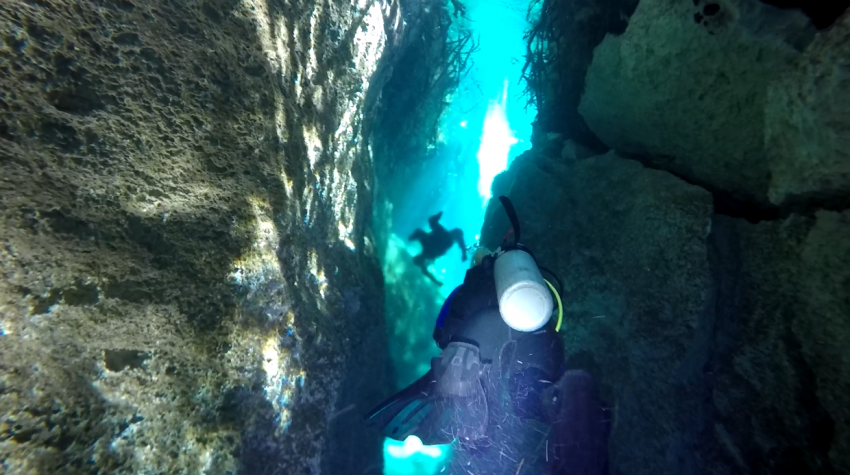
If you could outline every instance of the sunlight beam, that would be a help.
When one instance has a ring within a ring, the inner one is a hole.
[[[508,92],[508,82],[505,78],[502,93],[498,99],[493,101],[489,104],[487,113],[485,117],[481,142],[477,155],[479,166],[479,175],[478,190],[485,203],[491,196],[491,183],[496,176],[507,168],[509,155],[511,147],[519,141],[513,135],[507,116],[506,111]]]

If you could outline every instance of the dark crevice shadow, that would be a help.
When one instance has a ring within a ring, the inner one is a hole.
[[[850,208],[850,199],[845,197],[841,198],[827,198],[809,197],[793,200],[781,206],[766,202],[759,202],[741,197],[703,181],[689,177],[662,167],[640,155],[617,152],[622,157],[640,162],[645,168],[666,172],[690,184],[704,189],[712,194],[715,214],[744,219],[754,224],[764,221],[783,220],[794,214],[810,217],[814,216],[817,211],[822,210],[841,212]]]
[[[801,9],[812,21],[818,29],[825,29],[831,26],[850,6],[850,1],[846,0],[759,0],[764,3],[785,9]]]

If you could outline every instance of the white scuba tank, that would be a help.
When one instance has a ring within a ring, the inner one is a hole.
[[[528,253],[520,249],[511,249],[498,256],[494,264],[494,277],[501,315],[506,324],[517,331],[532,332],[542,328],[551,318],[553,307],[553,301],[552,296],[532,256]]]

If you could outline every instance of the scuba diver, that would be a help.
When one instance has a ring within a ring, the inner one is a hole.
[[[513,227],[497,251],[492,253],[482,247],[477,250],[463,283],[452,292],[445,302],[435,324],[433,337],[442,353],[431,360],[431,369],[411,385],[381,403],[366,415],[367,424],[380,428],[385,436],[402,441],[414,434],[426,445],[459,443],[449,474],[512,475],[523,473],[545,473],[549,475],[603,475],[607,473],[608,409],[602,404],[596,384],[586,371],[564,369],[564,344],[558,334],[563,316],[563,307],[558,292],[542,275],[531,251],[519,242],[520,228],[513,205],[503,195],[500,199]],[[553,320],[553,297],[557,301],[558,317]],[[515,236],[512,243],[506,242],[509,235]]]
[[[442,211],[428,218],[428,220],[432,232],[428,233],[418,228],[409,236],[409,241],[418,240],[422,247],[422,252],[413,259],[414,264],[421,268],[422,272],[431,280],[439,286],[443,286],[441,282],[429,272],[428,267],[433,261],[442,256],[457,242],[462,251],[462,260],[467,261],[467,247],[465,246],[462,229],[456,228],[449,231],[439,223],[442,213]]]

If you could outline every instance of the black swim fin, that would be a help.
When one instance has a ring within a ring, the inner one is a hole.
[[[379,427],[386,437],[402,441],[411,435],[417,435],[426,445],[450,443],[452,439],[439,436],[439,431],[434,430],[436,402],[435,391],[436,382],[431,370],[412,384],[381,403],[366,415],[367,425]],[[438,433],[431,436],[434,431]]]
[[[381,403],[366,415],[367,425],[379,427],[386,437],[402,441],[411,435],[417,436],[424,445],[450,444],[455,438],[477,438],[483,436],[487,420],[487,405],[482,390],[474,398],[447,397],[439,394],[433,370],[406,388]]]

